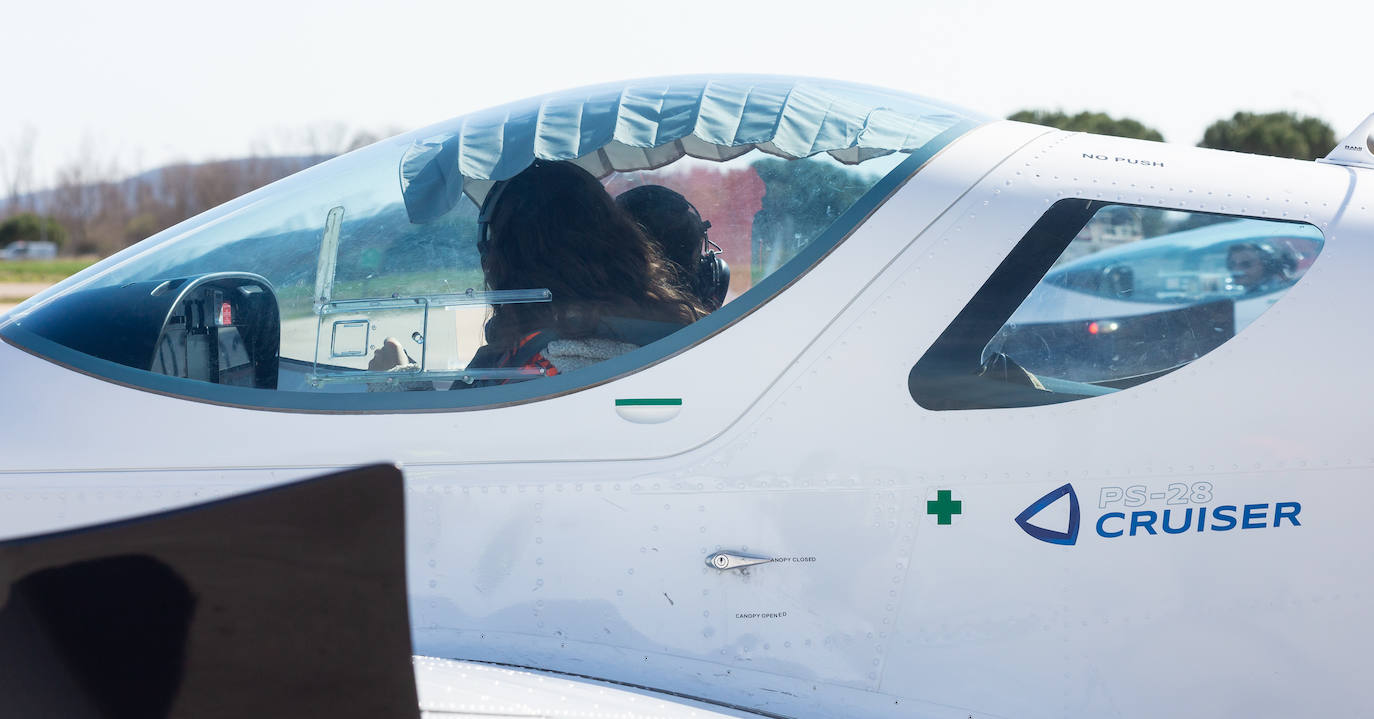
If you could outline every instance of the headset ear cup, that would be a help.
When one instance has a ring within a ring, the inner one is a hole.
[[[712,310],[720,308],[723,304],[729,287],[730,269],[728,263],[717,253],[713,251],[705,253],[699,258],[697,275],[695,283],[698,296],[707,304],[707,309]]]
[[[712,297],[716,308],[723,306],[725,300],[730,286],[730,267],[723,257],[716,255],[714,264],[716,268],[716,279],[715,292]]]
[[[510,181],[496,181],[489,189],[479,210],[477,222],[478,232],[477,246],[480,254],[484,257],[490,250],[491,245],[490,238],[490,224],[496,206]]]

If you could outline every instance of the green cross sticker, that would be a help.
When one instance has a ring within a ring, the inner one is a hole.
[[[937,515],[937,525],[952,525],[952,516],[962,514],[962,501],[952,500],[952,490],[938,490],[937,499],[927,501],[927,514]]]

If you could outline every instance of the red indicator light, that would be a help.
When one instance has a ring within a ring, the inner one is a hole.
[[[227,302],[222,302],[220,310],[220,326],[227,326],[232,325],[232,312],[231,305]]]
[[[1094,335],[1098,334],[1100,330],[1099,325],[1096,321],[1089,323],[1087,329],[1089,333]]]

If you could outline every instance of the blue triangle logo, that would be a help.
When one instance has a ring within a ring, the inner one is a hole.
[[[1016,523],[1028,534],[1032,537],[1048,543],[1071,546],[1076,543],[1080,522],[1080,511],[1079,502],[1071,484],[1065,484],[1038,499],[1015,518]],[[1035,516],[1066,495],[1069,499],[1069,514],[1067,526],[1064,531],[1056,531],[1030,523]]]

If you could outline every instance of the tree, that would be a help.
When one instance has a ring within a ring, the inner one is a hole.
[[[805,160],[786,161],[774,158],[763,158],[752,165],[765,187],[760,210],[754,217],[752,229],[752,280],[757,281],[770,274],[814,240],[871,187],[873,181],[837,166],[823,155]]]
[[[1061,111],[1031,110],[1023,110],[1008,116],[1010,120],[1049,126],[1064,130],[1130,138],[1162,142],[1164,138],[1161,133],[1133,119],[1127,118],[1116,119],[1099,112],[1083,112],[1070,116]]]
[[[0,147],[0,178],[3,182],[7,197],[6,209],[11,212],[21,209],[20,205],[33,190],[34,152],[38,130],[27,124],[16,138],[5,147]]]
[[[100,210],[100,194],[93,170],[83,160],[77,159],[57,169],[57,183],[53,190],[52,196],[54,215],[70,235],[74,253],[79,254],[100,253],[102,249],[90,234],[91,227]]]
[[[166,227],[152,211],[145,211],[131,217],[125,224],[123,232],[124,245],[130,245],[152,236]]]
[[[1200,147],[1236,151],[1306,160],[1311,160],[1323,157],[1336,145],[1336,137],[1331,127],[1317,118],[1301,116],[1291,112],[1254,113],[1238,112],[1230,119],[1218,120],[1206,129]]]
[[[9,218],[0,224],[0,247],[4,247],[15,241],[47,241],[54,242],[60,248],[65,242],[67,234],[55,218],[31,213],[23,213]]]

